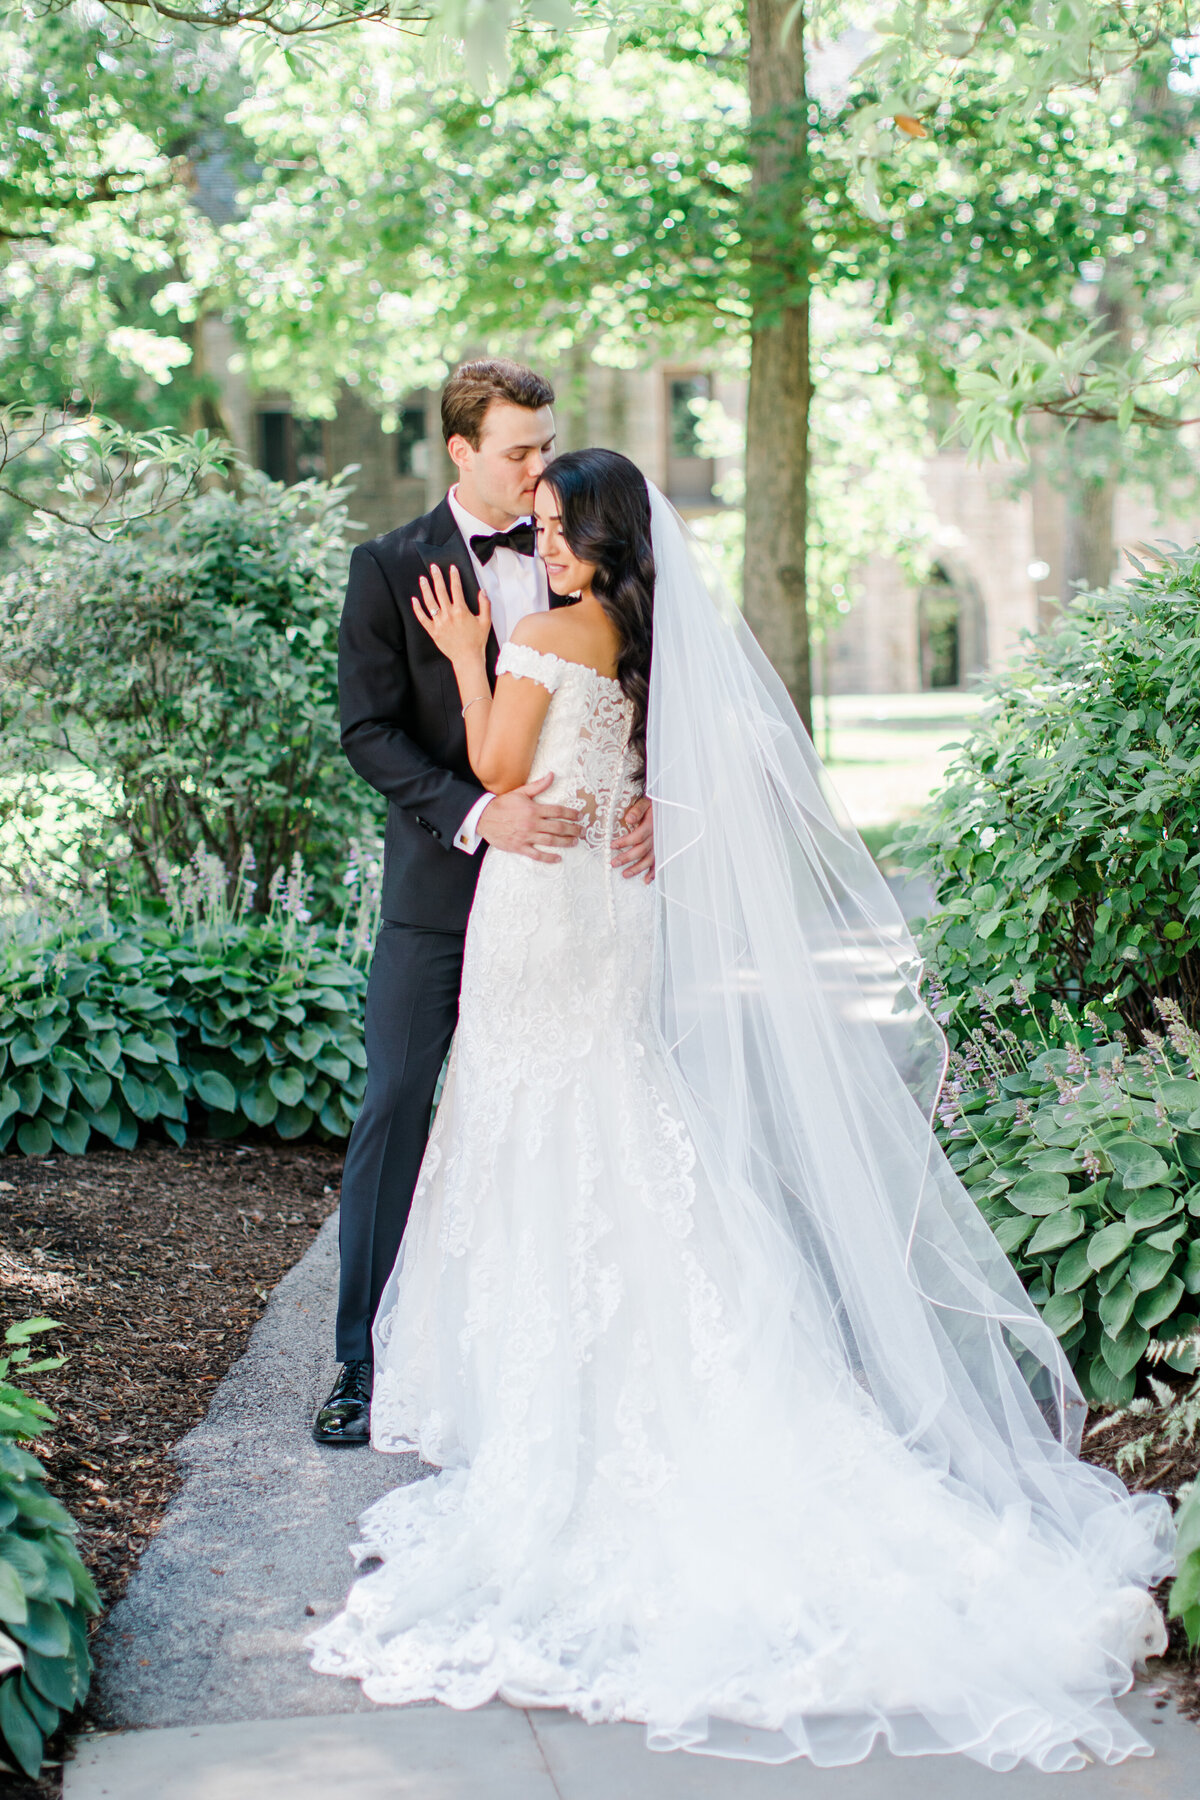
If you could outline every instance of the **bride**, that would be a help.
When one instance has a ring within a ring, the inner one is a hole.
[[[359,1679],[372,1701],[567,1707],[588,1720],[644,1721],[650,1747],[832,1766],[862,1759],[880,1734],[896,1754],[962,1752],[994,1769],[1065,1770],[1152,1752],[1112,1702],[1166,1635],[1147,1588],[1170,1570],[1170,1510],[1077,1458],[1084,1406],[1068,1366],[929,1130],[944,1044],[917,995],[917,955],[885,884],[832,798],[792,705],[676,513],[625,457],[592,449],[558,457],[536,490],[537,538],[552,589],[579,603],[525,620],[501,653],[494,699],[483,662],[490,618],[436,574],[413,605],[458,678],[474,772],[495,793],[554,771],[548,798],[582,809],[582,846],[551,866],[493,850],[484,865],[468,933],[458,1031],[401,1251],[376,1319],[373,1443],[382,1452],[416,1451],[441,1472],[391,1492],[364,1515],[358,1558],[381,1559],[311,1642],[316,1669]],[[613,878],[613,827],[643,788],[654,804],[657,870],[652,887]]]

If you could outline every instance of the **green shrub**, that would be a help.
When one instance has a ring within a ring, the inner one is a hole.
[[[955,1007],[952,1029],[974,1017],[976,986],[1007,1007],[1020,983],[1045,1007],[1054,996],[1078,1010],[1109,997],[1129,1028],[1153,1024],[1156,997],[1176,1000],[1191,1023],[1200,1018],[1200,757],[1200,547],[1163,556],[1160,567],[1110,591],[1085,595],[1066,608],[1056,631],[1025,639],[1020,659],[990,683],[991,705],[951,766],[947,781],[919,821],[899,834],[895,850],[932,882],[937,904],[922,933],[923,948]]]
[[[1145,1050],[1132,1052],[1122,1034],[1110,1042],[1100,1015],[1089,1014],[1081,1031],[1057,1003],[1058,1023],[1071,1040],[1066,1048],[1026,1042],[994,1016],[954,1052],[936,1126],[940,1141],[1046,1321],[1056,1332],[1090,1402],[1124,1406],[1133,1398],[1140,1368],[1156,1361],[1185,1374],[1196,1370],[1200,1271],[1200,1039],[1172,1001],[1160,1002],[1168,1035],[1149,1034]]]
[[[45,1490],[45,1473],[39,1460],[19,1445],[43,1433],[55,1418],[50,1409],[7,1379],[14,1365],[30,1373],[60,1366],[61,1357],[31,1360],[28,1339],[55,1326],[52,1320],[36,1319],[9,1327],[4,1336],[8,1354],[0,1356],[0,1740],[7,1755],[32,1778],[40,1772],[46,1739],[86,1696],[92,1667],[88,1649],[86,1617],[101,1610],[96,1590],[75,1549],[76,1527],[67,1510]]]
[[[305,881],[299,871],[273,884],[266,916],[246,910],[244,868],[230,905],[227,872],[215,859],[200,858],[184,882],[169,882],[165,908],[118,918],[102,910],[21,922],[0,939],[0,1151],[14,1141],[25,1154],[83,1153],[94,1134],[129,1149],[152,1121],[178,1144],[199,1124],[218,1137],[233,1137],[253,1126],[271,1126],[285,1139],[313,1130],[322,1137],[344,1138],[357,1114],[365,1083],[362,1016],[375,896],[352,885],[346,892],[353,908],[336,926],[308,918]]]
[[[1169,1617],[1181,1619],[1191,1649],[1200,1647],[1200,1480],[1194,1482],[1190,1493],[1177,1514],[1177,1541],[1176,1545],[1177,1573],[1170,1590],[1168,1606]]]
[[[130,880],[146,894],[156,890],[159,866],[181,867],[199,850],[233,867],[247,844],[263,872],[288,866],[297,854],[314,874],[319,909],[332,898],[347,844],[377,834],[381,802],[348,768],[337,742],[336,637],[348,555],[346,491],[336,483],[303,482],[288,488],[247,472],[239,491],[199,492],[171,511],[100,543],[79,532],[48,525],[35,559],[0,581],[0,859],[10,879],[28,865],[42,883],[53,868],[62,887],[101,881],[111,902]]]

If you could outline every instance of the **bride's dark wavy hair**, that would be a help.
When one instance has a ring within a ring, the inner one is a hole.
[[[652,651],[655,572],[651,541],[651,509],[646,479],[628,458],[608,449],[590,448],[556,456],[540,479],[556,494],[564,538],[574,555],[596,567],[593,590],[619,635],[616,678],[633,707],[630,743],[643,776],[645,772],[647,718]]]

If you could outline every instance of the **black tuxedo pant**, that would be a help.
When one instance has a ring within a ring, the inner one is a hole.
[[[433,1094],[457,1021],[465,932],[432,930],[384,920],[375,943],[365,1004],[366,1090],[349,1142],[342,1179],[339,1228],[340,1279],[335,1352],[340,1362],[372,1356],[371,1328],[383,1289],[395,1263],[428,1136]]]

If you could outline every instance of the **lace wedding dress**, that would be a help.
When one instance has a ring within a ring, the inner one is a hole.
[[[416,1451],[442,1472],[393,1491],[365,1514],[357,1557],[383,1560],[353,1586],[345,1610],[311,1638],[315,1669],[358,1679],[372,1701],[476,1707],[498,1695],[514,1704],[567,1707],[588,1720],[644,1721],[650,1744],[777,1762],[803,1753],[822,1765],[861,1759],[881,1732],[896,1753],[962,1751],[998,1770],[1026,1759],[1049,1771],[1150,1751],[1112,1703],[1138,1657],[1165,1646],[1160,1616],[1134,1581],[1152,1577],[1151,1526],[1111,1477],[1087,1469],[1086,1481],[1111,1485],[1080,1543],[1033,1531],[1027,1502],[992,1507],[888,1425],[860,1365],[831,1353],[827,1323],[804,1298],[795,1243],[745,1190],[719,1194],[704,1172],[649,1016],[657,891],[611,870],[612,834],[634,792],[627,748],[631,711],[615,680],[510,643],[498,668],[545,685],[552,696],[530,777],[557,771],[547,799],[583,807],[584,840],[555,866],[490,851],[467,933],[459,1027],[402,1249],[377,1319],[373,1441],[377,1451]]]

